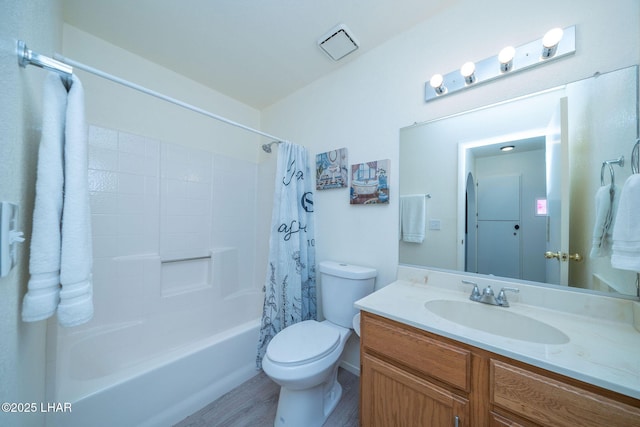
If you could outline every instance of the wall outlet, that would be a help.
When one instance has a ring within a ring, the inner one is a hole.
[[[430,219],[429,222],[429,230],[440,230],[441,228],[441,220],[437,219]]]

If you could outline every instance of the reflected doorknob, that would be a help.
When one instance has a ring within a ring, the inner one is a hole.
[[[545,258],[550,259],[557,258],[560,260],[562,257],[562,253],[560,252],[554,252],[548,251],[544,253]]]
[[[579,262],[583,261],[583,257],[580,254],[576,253],[577,254],[568,255],[568,258],[571,260],[575,260],[573,261]]]
[[[555,252],[547,251],[544,255],[546,259],[551,259],[556,258],[561,261],[565,261],[572,260],[579,262],[583,261],[583,257],[579,254],[578,253],[574,254],[570,254],[559,252],[561,251]]]

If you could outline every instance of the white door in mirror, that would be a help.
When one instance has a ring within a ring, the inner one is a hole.
[[[8,275],[16,262],[16,243],[20,243],[24,242],[23,232],[16,230],[18,206],[15,204],[7,202],[0,202],[0,278]]]

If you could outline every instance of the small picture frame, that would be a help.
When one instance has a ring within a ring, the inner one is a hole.
[[[350,204],[358,205],[363,204],[389,204],[389,180],[388,182],[390,160],[386,159],[351,165],[351,169]]]
[[[316,155],[316,190],[322,190],[336,188],[346,188],[348,185],[348,170],[347,147],[338,149],[322,153]]]

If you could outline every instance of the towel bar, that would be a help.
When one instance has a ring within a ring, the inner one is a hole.
[[[199,260],[206,259],[210,259],[212,255],[208,255],[206,256],[190,257],[180,258],[166,259],[162,259],[161,262],[162,264],[189,261]]]

